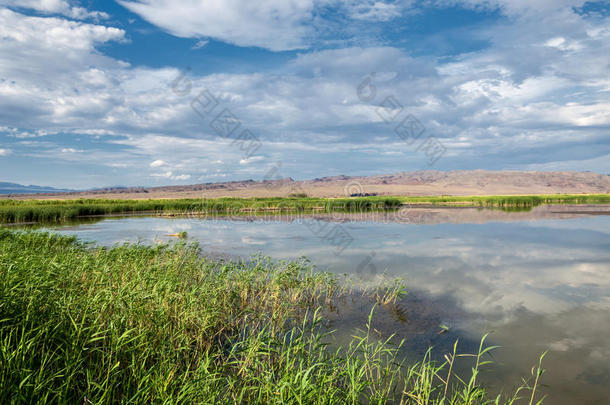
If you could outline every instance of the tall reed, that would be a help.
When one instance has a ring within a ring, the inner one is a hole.
[[[283,198],[279,197],[265,198],[172,199],[156,200],[108,200],[90,199],[68,200],[0,200],[0,223],[53,222],[65,221],[90,216],[137,213],[183,215],[191,214],[200,215],[245,215],[290,212],[334,212],[338,211],[351,212],[359,212],[375,210],[393,210],[405,204],[455,205],[481,207],[498,207],[508,209],[528,208],[542,204],[563,204],[610,203],[610,194],[598,195],[550,195],[528,196],[480,196],[460,197],[450,196],[428,197],[382,197],[378,196],[346,198]]]
[[[329,350],[332,333],[324,327],[324,308],[346,292],[337,277],[313,270],[307,262],[274,262],[261,256],[248,263],[202,258],[198,246],[180,243],[158,246],[123,245],[108,249],[81,244],[72,238],[43,233],[0,230],[0,403],[81,403],[85,404],[130,403],[381,403],[448,404],[513,403],[518,398],[536,399],[540,372],[507,398],[491,398],[476,378],[487,360],[482,360],[489,350],[482,340],[471,377],[451,375],[456,350],[441,365],[433,361],[429,352],[423,360],[409,364],[401,355],[393,337],[380,340],[372,334],[373,310],[366,326],[343,348]],[[385,305],[400,295],[400,289],[394,288],[385,292],[376,290],[370,301]]]

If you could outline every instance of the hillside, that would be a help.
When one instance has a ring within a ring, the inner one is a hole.
[[[67,192],[72,190],[58,189],[52,187],[32,185],[23,185],[15,183],[5,182],[0,182],[0,194],[21,194],[44,193],[52,193]]]
[[[339,197],[356,194],[397,195],[413,196],[454,195],[511,195],[568,193],[573,194],[610,193],[610,176],[589,172],[534,172],[473,170],[475,171],[429,171],[401,172],[393,174],[372,176],[334,176],[301,181],[296,181],[290,178],[267,181],[256,181],[252,180],[175,186],[111,188],[78,192],[50,193],[22,196],[16,194],[2,196],[14,198],[131,198],[138,199],[159,198],[206,197],[210,198],[225,197],[260,197],[287,196],[291,194],[306,194],[313,197]]]

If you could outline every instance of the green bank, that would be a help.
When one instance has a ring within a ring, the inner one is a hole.
[[[428,197],[390,197],[316,198],[299,197],[291,198],[239,198],[193,199],[129,200],[110,200],[90,199],[68,200],[0,200],[0,223],[49,222],[72,220],[80,217],[144,213],[155,215],[163,214],[172,215],[192,214],[197,215],[250,215],[289,212],[332,212],[336,211],[357,212],[376,210],[395,210],[406,204],[426,204],[440,206],[496,207],[505,209],[516,208],[529,208],[543,204],[610,204],[610,194],[588,195],[563,195],[513,196],[476,196],[462,197],[450,196]]]
[[[537,393],[542,370],[539,362],[517,389],[495,398],[479,383],[493,350],[482,341],[478,353],[460,354],[457,346],[437,363],[430,352],[422,359],[404,359],[399,355],[401,343],[394,337],[380,338],[374,330],[374,311],[394,303],[403,293],[401,286],[393,283],[356,291],[334,275],[315,271],[305,262],[273,262],[262,257],[247,263],[205,259],[196,245],[182,244],[155,246],[125,245],[107,249],[81,244],[73,238],[44,233],[0,230],[0,403],[278,403],[383,403],[434,404],[537,403],[542,395]],[[343,347],[329,349],[333,333],[324,327],[325,311],[348,293],[366,296],[372,310],[368,322]],[[458,358],[471,363],[472,371],[467,375],[456,375],[454,364]]]

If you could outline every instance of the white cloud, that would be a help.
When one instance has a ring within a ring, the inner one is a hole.
[[[581,7],[588,0],[538,0],[534,1],[530,0],[431,0],[429,3],[439,6],[463,6],[478,9],[498,9],[510,16],[521,15],[539,15],[544,13],[557,11],[559,9],[571,9],[574,7]]]
[[[191,175],[185,174],[175,174],[171,171],[166,171],[168,172],[156,173],[151,174],[152,177],[159,177],[172,180],[180,181],[187,180],[191,178]]]
[[[0,156],[7,156],[11,154],[11,150],[2,148],[1,150],[0,148]]]
[[[96,121],[91,119],[122,102],[112,87],[117,85],[117,73],[122,70],[121,64],[98,53],[95,48],[99,43],[124,40],[124,31],[116,28],[71,21],[54,17],[29,17],[0,7],[0,37],[4,38],[0,43],[0,77],[7,79],[0,81],[0,119],[16,128],[36,128],[31,134],[43,135],[40,130],[55,134],[58,128],[68,129],[65,124],[84,130],[101,128],[87,128]],[[79,124],[79,115],[82,120]]]
[[[156,160],[150,163],[150,167],[157,168],[155,167],[160,167],[167,164],[166,163],[166,162],[162,160]]]
[[[208,37],[240,46],[255,46],[277,51],[300,49],[307,49],[318,43],[332,42],[337,37],[342,37],[341,41],[352,41],[359,42],[355,38],[372,28],[366,25],[372,22],[383,22],[399,17],[404,13],[413,9],[414,0],[383,1],[379,0],[260,0],[255,2],[248,0],[202,0],[198,1],[186,0],[118,0],[119,3],[148,21],[175,36],[186,38]],[[338,24],[338,20],[347,22]]]
[[[368,1],[364,2],[357,2],[352,6],[350,15],[353,19],[376,21],[387,21],[399,17],[402,13],[403,8],[402,5],[393,3],[388,3],[381,1]]]
[[[110,163],[106,164],[110,167],[117,168],[128,168],[133,167],[135,166],[131,163],[127,163],[113,162],[114,163]]]
[[[115,40],[120,40],[124,38],[124,31],[116,28],[89,24],[51,17],[27,17],[7,9],[0,9],[1,29],[0,34],[5,40],[14,41],[13,44],[31,45],[34,40],[41,42],[37,47],[52,47],[59,48],[63,51],[82,50],[92,50],[95,44]]]
[[[378,169],[382,163],[388,171],[422,167],[420,161],[413,161],[413,152],[394,135],[392,126],[384,123],[374,107],[391,94],[432,133],[451,147],[452,164],[518,168],[537,163],[551,167],[587,168],[590,163],[598,170],[610,169],[600,157],[607,156],[610,98],[610,72],[605,55],[610,54],[610,25],[607,20],[587,20],[567,9],[550,11],[534,19],[518,16],[491,28],[485,26],[479,34],[489,39],[490,47],[440,62],[430,57],[416,57],[392,46],[355,47],[299,53],[293,60],[270,71],[241,74],[216,73],[203,76],[188,75],[193,89],[186,97],[173,93],[169,84],[179,75],[178,69],[134,67],[103,55],[97,47],[110,41],[124,41],[124,30],[52,17],[30,17],[0,7],[0,79],[0,122],[6,125],[0,129],[9,140],[63,133],[66,137],[90,135],[122,150],[95,154],[106,165],[134,162],[134,167],[147,169],[133,175],[149,180],[148,168],[162,167],[154,177],[170,180],[219,177],[246,178],[265,175],[263,159],[245,156],[230,140],[217,137],[204,119],[194,113],[189,103],[202,88],[208,89],[263,141],[261,151],[270,161],[294,162],[289,169],[304,176]],[[368,103],[358,99],[357,86],[371,72],[375,72],[376,99]],[[49,155],[74,146],[37,143],[27,147]],[[59,159],[82,162],[93,161],[83,154],[64,152]],[[582,146],[580,155],[574,156],[574,145]],[[178,162],[155,166],[155,161]],[[345,159],[347,152],[359,159]]]
[[[15,128],[4,126],[0,128],[0,132],[6,133],[8,137],[16,138],[21,139],[43,137],[55,133],[54,131],[50,131],[39,129],[34,131],[20,130],[19,128]]]
[[[242,159],[238,162],[242,165],[246,165],[252,163],[261,161],[265,160],[264,156],[251,156],[253,157],[245,158]]]
[[[0,0],[0,5],[12,7],[25,8],[32,9],[42,13],[59,14],[76,19],[85,19],[89,18],[98,19],[106,19],[110,17],[106,12],[90,11],[82,7],[72,6],[65,0]]]
[[[225,0],[221,2],[210,0],[193,1],[189,0],[147,0],[129,1],[119,0],[119,3],[148,21],[178,37],[210,37],[242,46],[256,46],[278,51],[303,48],[307,46],[307,39],[313,32],[311,25],[315,0],[263,0],[255,2],[247,0]]]
[[[152,177],[159,177],[166,178],[170,178],[173,176],[173,172],[171,171],[166,171],[168,172],[156,173],[151,174]]]
[[[194,45],[193,45],[191,49],[199,49],[207,45],[209,41],[207,40],[200,40]]]
[[[69,100],[80,96],[74,92],[75,85],[84,89],[105,84],[98,79],[94,80],[95,75],[100,76],[104,74],[100,71],[121,66],[115,61],[101,55],[95,51],[95,46],[104,42],[124,40],[125,31],[116,28],[82,23],[53,17],[46,18],[25,16],[7,9],[0,8],[0,35],[3,39],[0,43],[0,75],[7,80],[0,81],[0,111],[7,111],[5,122],[13,120],[22,113],[29,114],[34,111],[47,114],[53,109],[53,105],[65,104]]]

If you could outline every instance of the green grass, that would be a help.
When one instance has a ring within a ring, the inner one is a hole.
[[[203,215],[246,215],[269,214],[288,212],[358,212],[378,210],[393,210],[404,204],[456,205],[478,207],[498,207],[507,210],[532,207],[543,204],[561,204],[610,203],[610,194],[590,195],[567,195],[516,196],[476,196],[458,197],[452,196],[430,197],[387,197],[313,198],[300,197],[286,198],[279,197],[269,198],[238,198],[192,199],[138,200],[114,200],[92,199],[64,200],[0,200],[0,223],[49,222],[66,221],[88,216],[143,213],[171,215],[184,215],[188,214]]]
[[[0,200],[0,223],[41,222],[55,222],[69,220],[87,216],[137,213],[168,214],[176,215],[193,214],[241,215],[261,213],[296,211],[307,211],[326,212],[339,210],[360,211],[396,208],[401,204],[398,199],[386,197],[368,197],[362,198],[327,199],[315,198],[251,198],[247,199],[235,198],[203,199],[132,200],[100,200],[90,199],[68,200]]]
[[[477,354],[457,354],[457,343],[442,363],[433,362],[431,350],[421,361],[405,362],[393,337],[380,341],[372,331],[373,309],[366,326],[341,348],[331,350],[332,333],[324,328],[324,310],[347,292],[340,280],[329,274],[314,271],[307,262],[273,262],[262,257],[248,263],[203,259],[197,246],[183,243],[152,247],[134,245],[100,248],[78,243],[75,239],[44,233],[0,230],[0,403],[278,403],[380,403],[451,404],[514,403],[519,398],[531,404],[537,401],[536,387],[543,369],[539,363],[521,387],[506,397],[491,397],[478,381],[493,347],[485,346],[483,338]],[[371,307],[387,305],[399,297],[402,290],[395,286],[363,292],[371,299]],[[459,358],[472,361],[472,375],[455,375],[454,363]]]
[[[610,204],[610,194],[553,194],[551,195],[536,195],[492,196],[450,196],[428,197],[398,197],[402,203],[417,204],[453,205],[455,204],[471,206],[494,207],[530,207],[545,204]]]

